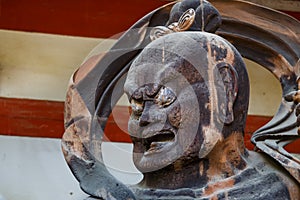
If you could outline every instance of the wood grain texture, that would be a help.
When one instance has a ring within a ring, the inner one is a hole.
[[[258,4],[266,6],[271,8],[276,9],[287,11],[292,11],[299,12],[300,10],[300,1],[296,0],[262,0],[247,0],[249,1]]]

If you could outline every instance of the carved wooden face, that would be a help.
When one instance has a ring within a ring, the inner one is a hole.
[[[165,36],[156,40],[143,50],[133,63],[129,71],[125,85],[125,89],[132,107],[132,113],[128,127],[134,146],[133,159],[136,166],[143,173],[154,171],[165,167],[176,161],[180,160],[187,163],[204,157],[212,150],[216,143],[224,138],[222,131],[224,124],[230,124],[233,120],[233,105],[237,94],[236,79],[236,73],[232,65],[234,61],[235,54],[224,40],[211,34],[203,33],[177,33]]]
[[[147,172],[157,170],[166,166],[172,163],[179,158],[187,156],[185,152],[189,152],[189,156],[198,157],[200,138],[196,138],[199,124],[199,111],[197,97],[191,86],[184,87],[179,90],[176,86],[176,82],[184,82],[181,77],[173,79],[174,82],[166,82],[165,84],[151,83],[140,86],[131,96],[131,100],[132,114],[128,126],[134,146],[133,160],[136,166],[141,172]],[[165,76],[166,71],[173,71],[172,67],[166,67],[164,71],[156,74],[159,76]]]

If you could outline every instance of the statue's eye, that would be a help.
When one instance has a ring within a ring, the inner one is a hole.
[[[162,107],[165,107],[171,104],[176,100],[176,96],[172,90],[166,87],[162,87],[158,93],[155,98],[155,103]]]
[[[138,101],[134,99],[131,99],[131,102],[130,102],[133,114],[137,116],[140,116],[142,114],[143,110],[144,107],[143,102]]]

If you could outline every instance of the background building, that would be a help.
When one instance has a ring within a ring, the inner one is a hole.
[[[60,148],[60,139],[63,133],[63,103],[69,79],[71,75],[80,65],[93,49],[97,46],[96,52],[106,51],[114,42],[118,35],[127,29],[140,18],[154,9],[169,2],[165,0],[129,0],[125,1],[117,0],[112,1],[80,0],[71,1],[51,0],[0,0],[0,200],[5,199],[13,200],[22,199],[82,199],[84,195],[80,190],[78,184],[71,174],[64,161]],[[272,115],[276,112],[281,100],[281,91],[279,82],[267,71],[251,61],[246,60],[250,77],[251,89],[249,114],[246,131],[246,143],[249,148],[253,148],[249,141],[251,133],[271,119]],[[111,142],[127,142],[106,144],[107,159],[112,170],[122,163],[121,159],[130,158],[130,152],[129,137],[121,131],[126,127],[128,114],[126,116],[127,104],[123,98],[118,104],[113,115],[109,121],[106,133]],[[300,1],[292,0],[251,0],[255,2],[280,10],[300,20]],[[125,181],[132,183],[140,179],[140,175],[135,173],[132,163],[125,163],[122,170],[128,172],[127,176],[115,169],[114,174]],[[300,153],[300,148],[296,145],[288,147],[295,153]]]

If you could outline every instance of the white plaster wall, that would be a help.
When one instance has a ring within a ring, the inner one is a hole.
[[[78,68],[83,60],[96,45],[103,41],[101,39],[77,37],[65,36],[46,34],[11,31],[4,30],[0,30],[0,96],[8,97],[27,98],[38,99],[57,100],[59,101],[64,100],[67,86],[69,78],[76,68]],[[113,40],[109,43],[112,44]]]
[[[250,98],[249,109],[248,113],[250,114],[257,115],[270,116],[274,115],[279,107],[282,97],[282,93],[280,83],[270,72],[259,65],[249,60],[245,60],[249,76],[250,86]]]
[[[0,30],[0,96],[5,97],[9,97],[63,101],[65,98],[65,94],[69,78],[74,71],[82,62],[93,48],[98,45],[97,52],[104,51],[108,49],[116,40],[106,40],[91,38],[76,37],[46,34],[22,32],[14,31]],[[247,61],[251,85],[250,105],[249,114],[264,115],[269,116],[275,113],[281,100],[281,91],[279,83],[269,72],[252,62]],[[127,100],[124,96],[118,105],[127,105]]]
[[[65,161],[61,149],[59,139],[31,138],[24,137],[0,136],[0,200],[84,200],[88,195],[82,192],[76,179],[72,174]],[[111,174],[121,181],[126,184],[133,184],[137,183],[142,179],[142,175],[134,166],[132,159],[132,144],[124,143],[108,143],[104,142],[103,145],[104,162]]]

